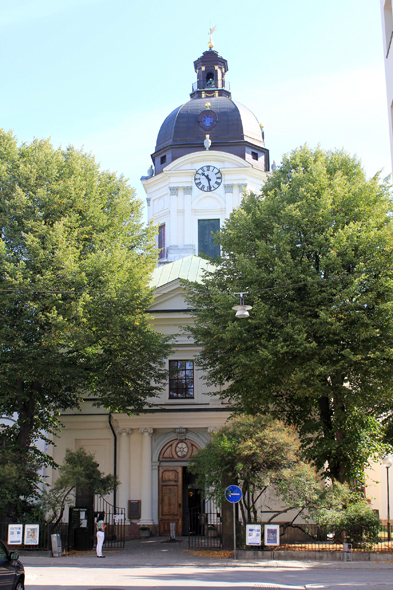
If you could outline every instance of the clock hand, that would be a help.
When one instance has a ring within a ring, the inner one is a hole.
[[[209,189],[211,192],[211,180],[209,176],[207,174],[203,173],[201,174],[206,178],[208,182]]]

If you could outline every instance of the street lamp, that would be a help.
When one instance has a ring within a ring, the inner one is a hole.
[[[387,478],[387,522],[388,542],[392,541],[391,540],[390,517],[390,508],[389,485],[389,468],[393,466],[393,455],[387,455],[384,459],[382,463],[386,468]]]
[[[248,311],[252,309],[252,306],[246,305],[244,305],[244,295],[248,294],[248,292],[236,292],[235,295],[239,295],[240,297],[240,305],[238,305],[231,308],[236,311],[236,317],[240,318],[244,318],[249,317],[249,315]]]

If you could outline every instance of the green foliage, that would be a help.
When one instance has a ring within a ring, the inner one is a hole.
[[[356,545],[371,545],[377,543],[379,539],[379,534],[382,528],[378,515],[372,510],[367,502],[358,494],[349,490],[347,486],[341,486],[337,483],[329,490],[330,496],[333,500],[328,506],[321,506],[320,510],[316,511],[314,515],[315,521],[321,526],[328,530],[334,532],[336,540],[341,541],[345,535],[346,540]]]
[[[78,407],[83,398],[92,397],[96,404],[112,410],[128,413],[141,411],[146,405],[146,398],[155,395],[166,376],[163,361],[168,351],[165,339],[154,331],[145,312],[151,303],[153,295],[148,283],[156,262],[155,227],[143,223],[142,205],[125,179],[107,171],[101,171],[92,156],[74,148],[54,149],[48,140],[38,140],[18,146],[14,135],[0,130],[0,226],[2,230],[0,244],[0,414],[17,415],[17,421],[13,427],[4,426],[3,432],[8,441],[26,452],[22,460],[27,470],[27,450],[44,432],[55,433],[58,429],[60,411]]]
[[[321,482],[311,467],[301,461],[299,441],[293,427],[286,427],[283,423],[268,416],[238,415],[211,437],[211,441],[195,456],[190,459],[189,470],[197,475],[198,485],[206,490],[207,495],[214,498],[219,503],[225,500],[225,490],[228,485],[235,484],[241,486],[243,493],[241,505],[245,522],[257,521],[257,501],[269,486],[274,486],[276,493],[286,501],[285,508],[277,511],[276,515],[294,509],[302,511],[321,491]]]
[[[57,525],[61,520],[66,506],[71,504],[74,499],[77,490],[82,490],[87,495],[92,495],[99,494],[103,496],[112,491],[120,483],[111,475],[104,475],[99,469],[99,465],[95,460],[93,454],[86,452],[82,447],[76,451],[72,451],[67,449],[64,461],[59,470],[59,476],[52,487],[49,491],[44,490],[40,499],[40,505],[45,513],[48,521]]]
[[[40,478],[38,470],[42,463],[41,457],[37,457],[33,447],[26,452],[15,445],[9,445],[0,449],[0,517],[6,518],[20,522],[26,520],[42,520],[42,514],[36,503],[40,494]]]
[[[392,415],[393,351],[393,265],[390,187],[376,177],[367,179],[359,161],[343,152],[326,152],[303,147],[284,157],[281,165],[267,180],[260,195],[248,194],[218,235],[223,254],[214,273],[206,274],[203,284],[188,283],[190,307],[195,310],[195,326],[187,329],[202,349],[197,363],[208,373],[208,383],[220,389],[219,395],[230,400],[235,411],[253,414],[268,413],[297,428],[305,453],[319,471],[324,469],[331,478],[341,481],[361,480],[369,459],[385,452],[384,441],[385,429],[380,419]],[[238,320],[231,308],[239,301],[232,293],[247,290],[245,303],[254,306],[248,320]]]

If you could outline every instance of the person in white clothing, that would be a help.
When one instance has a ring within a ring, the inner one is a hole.
[[[105,537],[105,531],[106,525],[104,521],[105,515],[102,511],[97,517],[96,528],[97,533],[96,531],[97,542],[96,547],[97,557],[99,558],[103,558],[106,557],[102,555],[102,549]]]

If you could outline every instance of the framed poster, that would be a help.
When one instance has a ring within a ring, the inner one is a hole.
[[[38,545],[39,543],[39,525],[37,524],[26,524],[25,526],[24,537],[24,544],[27,545]]]
[[[9,524],[8,527],[8,545],[20,545],[22,544],[23,526],[22,524]]]
[[[265,546],[278,546],[280,543],[280,536],[279,525],[264,525],[264,542]]]
[[[261,525],[255,525],[247,524],[246,527],[246,545],[255,546],[260,546],[261,544]]]

